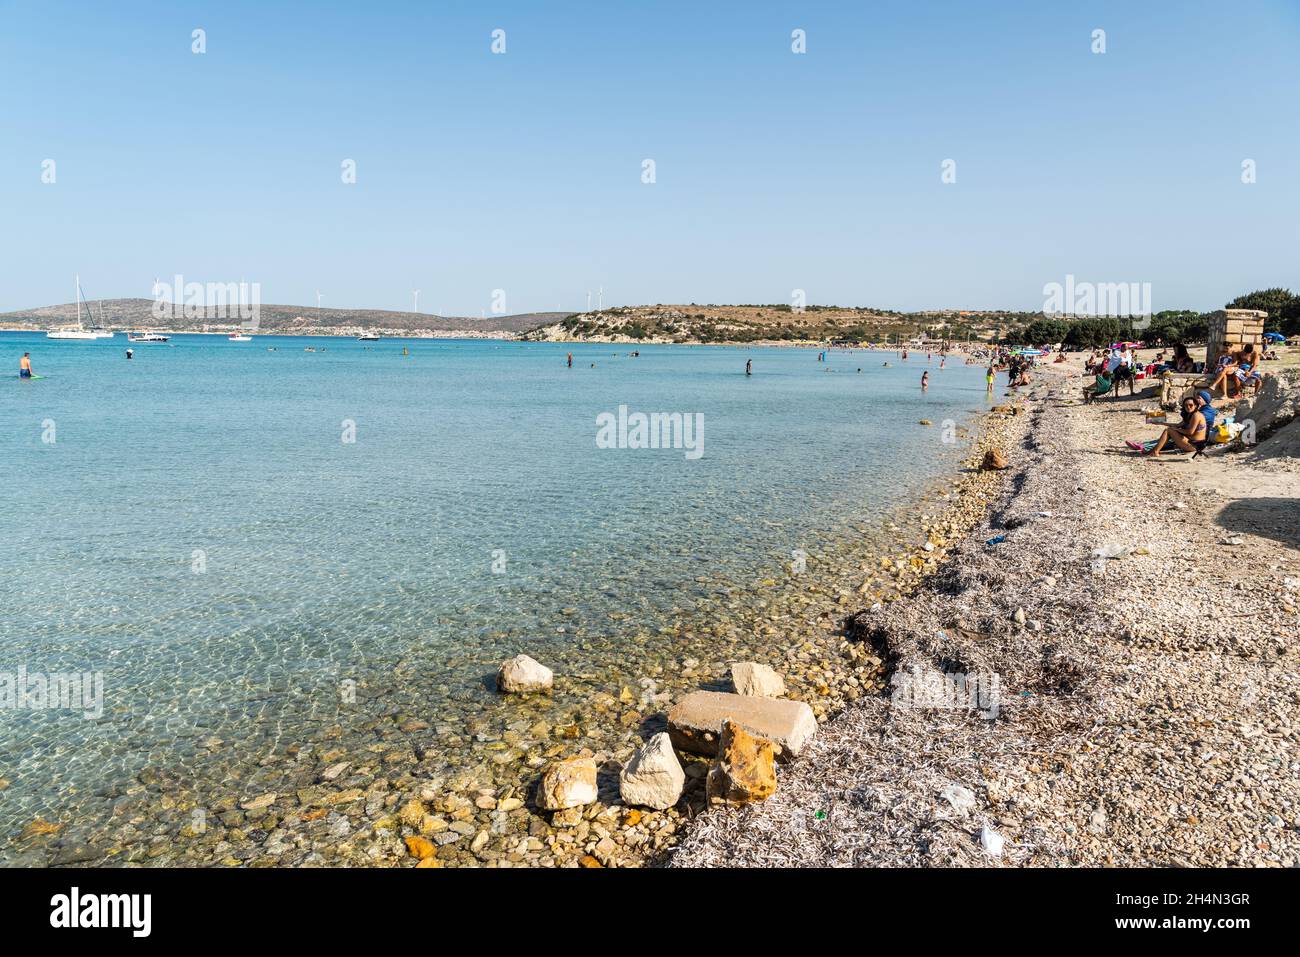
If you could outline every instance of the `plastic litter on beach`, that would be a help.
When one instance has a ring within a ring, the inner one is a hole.
[[[991,856],[1000,857],[1004,847],[1004,838],[986,823],[979,832],[979,838],[982,849]]]
[[[940,792],[939,797],[950,805],[954,811],[964,815],[974,810],[976,806],[976,796],[972,790],[961,785],[949,784]]]
[[[1006,540],[1006,535],[997,535],[987,540],[986,544],[991,546],[992,545],[1000,544]]]
[[[1095,558],[1102,559],[1121,559],[1126,557],[1133,553],[1132,547],[1115,544],[1109,544],[1094,549],[1092,553]]]

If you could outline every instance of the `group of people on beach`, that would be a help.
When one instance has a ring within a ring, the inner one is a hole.
[[[1225,345],[1220,351],[1215,361],[1215,377],[1209,388],[1226,396],[1243,394],[1248,386],[1253,387],[1256,393],[1263,380],[1259,367],[1260,357],[1253,344],[1247,343],[1235,352]]]

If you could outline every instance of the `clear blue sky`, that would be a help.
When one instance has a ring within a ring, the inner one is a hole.
[[[91,297],[149,296],[154,276],[261,283],[262,301],[336,306],[409,309],[418,286],[421,310],[477,315],[501,287],[510,312],[585,306],[585,290],[605,286],[607,302],[789,302],[792,288],[806,289],[809,302],[889,307],[1041,308],[1044,282],[1150,281],[1155,308],[1210,308],[1254,287],[1300,284],[1300,7],[1297,0],[1144,2],[582,3],[129,3],[0,1],[0,311],[70,301],[75,272]],[[807,30],[807,54],[790,52],[792,29]],[[492,55],[490,32],[506,30],[507,54]],[[206,29],[207,53],[191,53],[192,29]],[[641,184],[641,161],[656,160],[657,183]],[[1256,160],[1258,182],[1242,185],[1241,162]],[[357,184],[341,183],[343,160],[357,161]],[[41,183],[42,160],[56,160],[57,183]],[[957,183],[942,184],[940,163],[956,160]],[[1090,52],[1093,29],[1106,30],[1106,54]]]

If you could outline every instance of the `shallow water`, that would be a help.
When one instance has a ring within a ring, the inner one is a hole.
[[[963,423],[985,403],[982,369],[932,360],[930,392],[918,389],[925,358],[833,351],[825,365],[808,349],[641,346],[529,344],[494,341],[386,340],[380,342],[264,336],[239,344],[214,336],[175,336],[169,344],[135,344],[127,362],[125,337],[84,343],[0,333],[0,365],[30,351],[41,381],[0,380],[1,454],[6,467],[0,519],[13,547],[0,552],[0,673],[102,672],[105,713],[95,721],[61,709],[0,708],[0,835],[8,836],[37,816],[95,818],[150,765],[199,790],[238,778],[262,755],[318,741],[332,727],[396,710],[452,725],[499,704],[487,678],[500,660],[524,650],[563,674],[617,686],[709,641],[703,629],[760,578],[786,575],[795,549],[816,556],[877,523],[954,464],[963,445],[943,442],[945,419]],[[596,445],[596,417],[624,405],[636,411],[703,414],[703,456],[690,460],[682,449],[601,449]]]

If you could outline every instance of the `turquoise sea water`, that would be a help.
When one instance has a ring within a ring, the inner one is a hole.
[[[848,529],[871,523],[952,466],[962,447],[941,442],[943,420],[966,421],[986,404],[981,368],[932,359],[930,392],[918,389],[926,356],[833,351],[823,366],[812,349],[639,346],[530,344],[497,341],[395,340],[366,343],[334,338],[175,336],[168,344],[136,344],[128,362],[125,336],[90,342],[51,342],[41,335],[0,333],[0,462],[4,462],[0,517],[10,547],[0,550],[0,672],[101,672],[105,683],[102,718],[21,707],[0,712],[0,838],[40,815],[102,813],[145,766],[170,769],[196,786],[205,774],[238,775],[237,765],[289,743],[309,742],[340,718],[340,686],[356,681],[359,713],[384,696],[431,721],[483,707],[494,698],[485,677],[504,657],[526,650],[564,674],[598,673],[660,653],[660,633],[728,584],[785,572],[795,548],[811,555]],[[596,418],[624,404],[631,411],[701,413],[704,455],[692,461],[679,449],[598,449]],[[214,736],[239,746],[219,764],[202,743]],[[18,358],[30,350],[39,382],[17,380]]]

